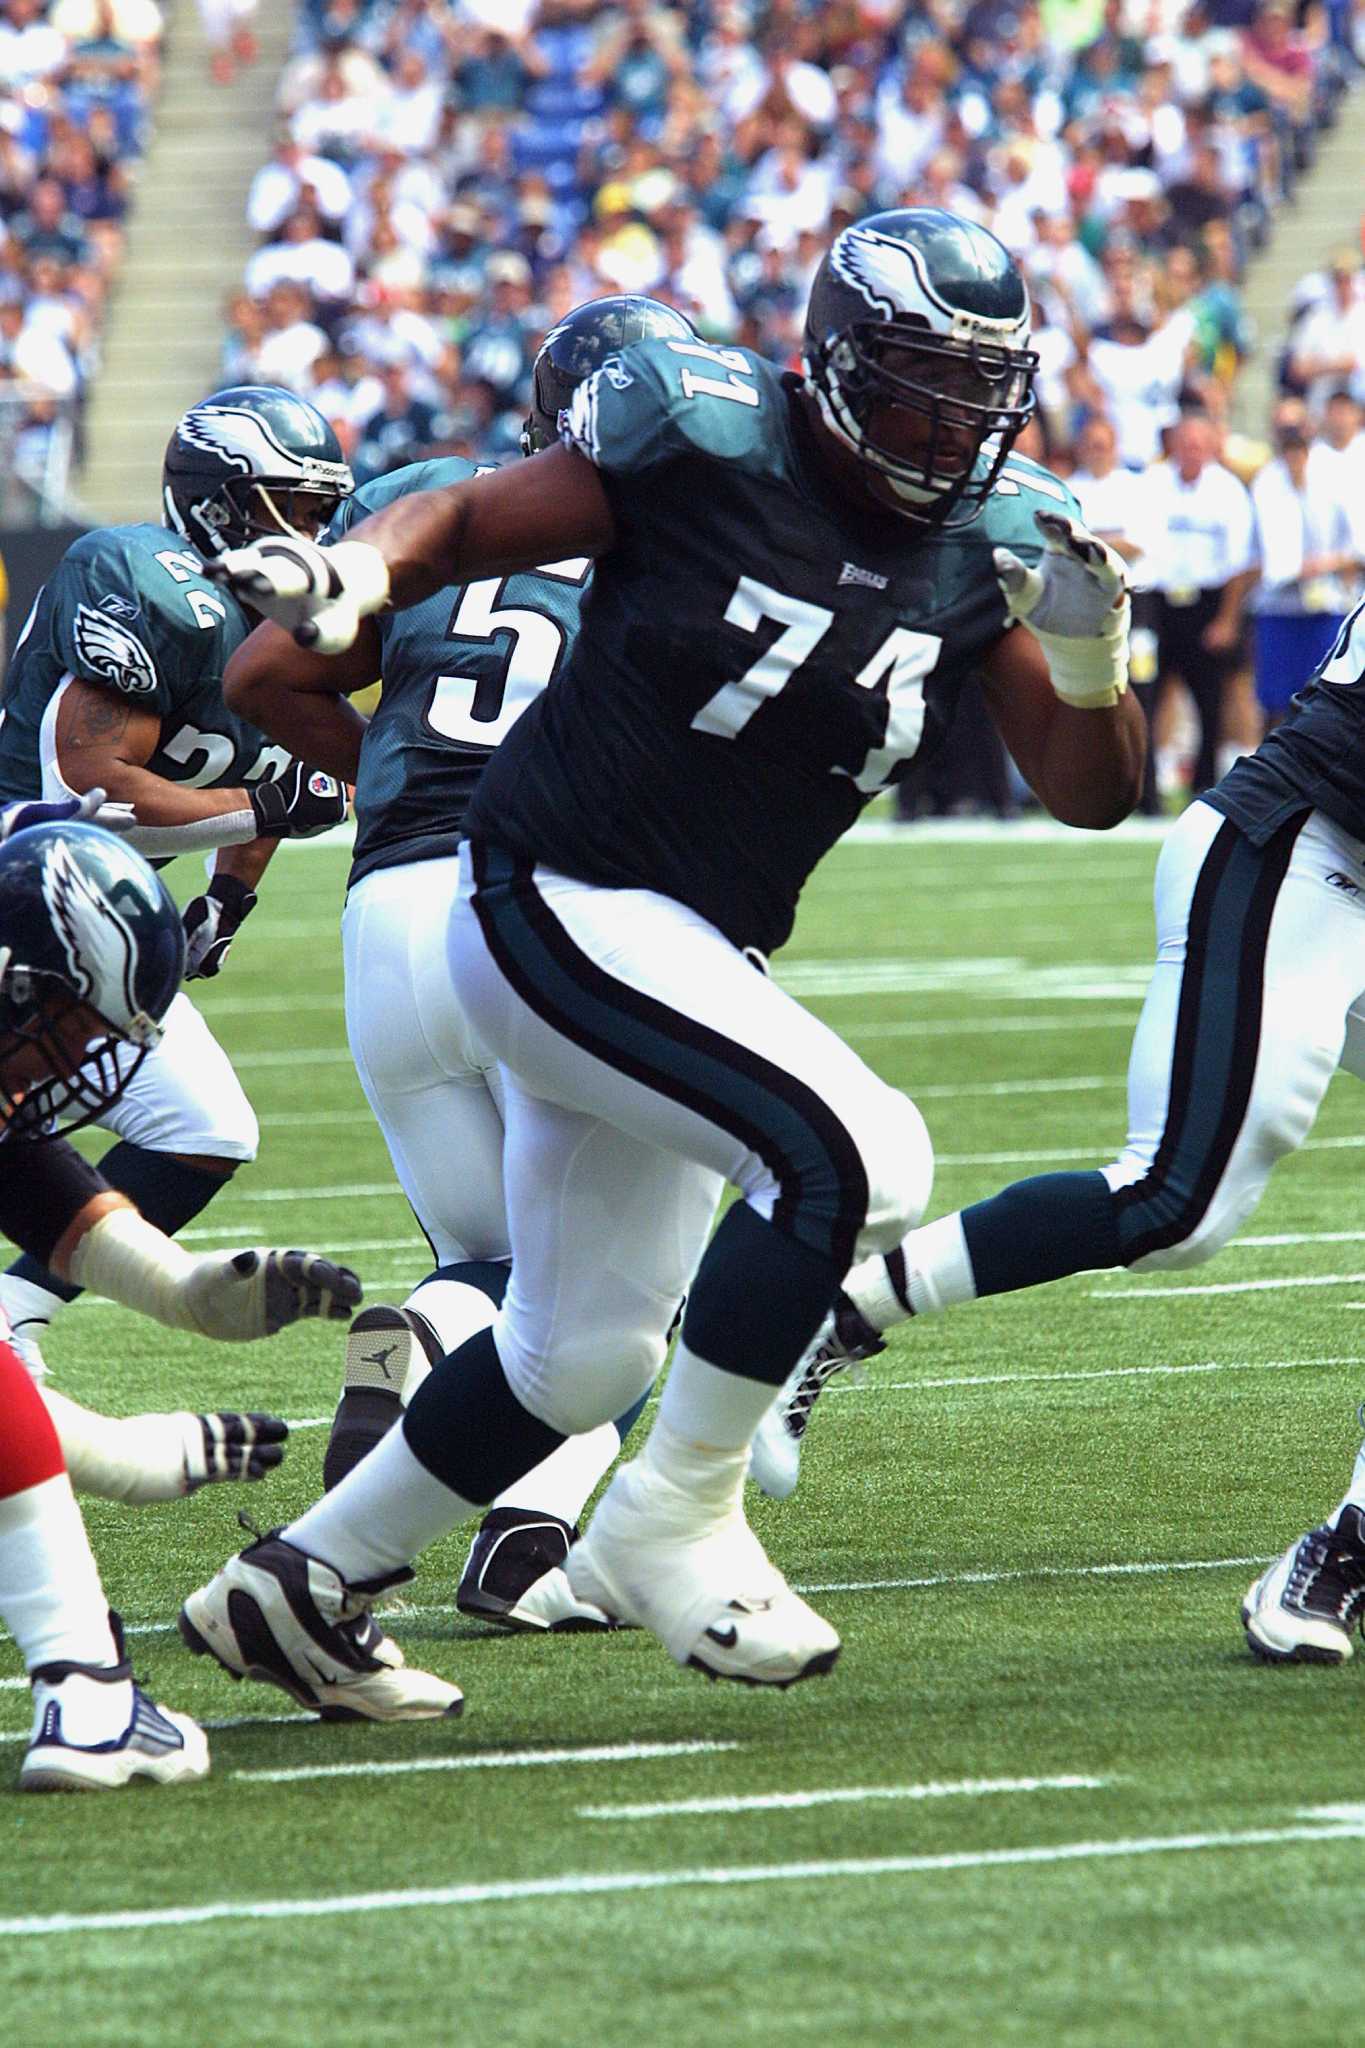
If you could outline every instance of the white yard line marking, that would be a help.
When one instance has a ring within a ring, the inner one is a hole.
[[[200,1726],[210,1732],[252,1727],[297,1724],[324,1725],[317,1716],[305,1712],[295,1713],[246,1715],[200,1720]],[[11,1745],[28,1742],[29,1737],[27,1729],[21,1731],[0,1731],[0,1744]],[[25,1686],[30,1682],[24,1677],[17,1681],[5,1680],[5,1684],[16,1683]],[[141,1633],[153,1632],[144,1628]],[[129,1629],[126,1633],[137,1632]]]
[[[743,1746],[737,1741],[696,1741],[603,1745],[576,1748],[475,1752],[384,1762],[361,1762],[276,1769],[240,1769],[233,1772],[233,1779],[261,1783],[288,1783],[317,1779],[406,1775],[423,1772],[620,1763],[734,1751]]]
[[[1360,1284],[1365,1281],[1365,1271],[1340,1274],[1287,1276],[1232,1282],[1179,1285],[1095,1288],[1087,1291],[1087,1299],[1107,1301],[1183,1297],[1203,1297]]]
[[[1231,1372],[1283,1371],[1365,1365],[1365,1354],[1266,1361],[1233,1361],[1032,1373],[1010,1373],[919,1378],[896,1382],[875,1380],[832,1386],[826,1393],[843,1397],[925,1389],[940,1389],[1151,1377],[1173,1377]]]
[[[857,1804],[881,1801],[921,1801],[957,1797],[981,1797],[997,1794],[1104,1788],[1112,1779],[1075,1775],[970,1780],[889,1786],[838,1788],[729,1797],[699,1798],[641,1804],[586,1806],[575,1809],[579,1818],[610,1821],[783,1810],[798,1810],[834,1804]],[[1365,1807],[1358,1809],[1359,1817],[1365,1822]]]
[[[914,1090],[916,1100],[943,1099],[1048,1094],[1110,1090],[1123,1090],[1126,1086],[1125,1076],[1117,1075],[1112,1077],[1092,1076],[1000,1082],[956,1083],[917,1085]]]
[[[1035,1566],[1021,1568],[914,1577],[804,1584],[795,1589],[804,1595],[902,1590],[925,1590],[974,1585],[992,1585],[1028,1581],[1143,1576],[1264,1567],[1274,1556],[1236,1556],[1210,1560],[1128,1561],[1078,1566]]]
[[[100,1913],[17,1917],[0,1920],[0,1935],[23,1937],[193,1926],[225,1921],[324,1918],[355,1914],[691,1888],[725,1888],[744,1885],[831,1881],[1130,1858],[1192,1851],[1365,1840],[1364,1821],[1054,1844],[977,1851],[656,1871],[566,1874],[548,1878],[306,1898],[224,1901],[195,1906],[137,1909]]]
[[[881,1023],[871,1019],[850,1020],[841,1028],[848,1039],[991,1036],[1067,1031],[1105,1027],[1132,1030],[1135,1022],[1132,1008],[1121,1012],[1011,1018],[980,1017],[920,1020],[893,1019]]]

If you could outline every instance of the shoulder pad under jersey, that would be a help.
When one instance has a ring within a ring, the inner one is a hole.
[[[561,435],[603,470],[621,475],[641,471],[678,457],[696,455],[745,464],[762,463],[773,447],[775,405],[785,422],[787,402],[777,370],[748,351],[679,340],[653,339],[635,344],[609,359],[574,394]]]

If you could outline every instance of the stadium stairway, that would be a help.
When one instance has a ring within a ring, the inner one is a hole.
[[[229,85],[214,84],[195,0],[164,0],[167,30],[164,72],[152,143],[140,167],[123,267],[108,310],[100,371],[92,385],[86,420],[86,462],[73,494],[83,516],[99,523],[158,517],[161,457],[171,425],[182,411],[219,383],[224,300],[238,286],[254,243],[243,216],[250,179],[270,153],[274,89],[288,52],[293,9],[285,0],[267,0],[254,16],[261,56]]]
[[[1287,334],[1289,307],[1296,284],[1306,274],[1322,265],[1337,247],[1346,246],[1360,253],[1365,204],[1361,167],[1365,160],[1365,79],[1358,78],[1340,102],[1336,126],[1319,136],[1316,161],[1311,171],[1300,178],[1294,200],[1276,211],[1268,244],[1247,267],[1244,289],[1246,309],[1255,323],[1258,347],[1233,386],[1233,416],[1238,429],[1259,439],[1265,435],[1269,409],[1276,392],[1276,365]]]

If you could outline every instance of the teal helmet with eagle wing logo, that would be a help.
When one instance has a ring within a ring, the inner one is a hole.
[[[1033,414],[1037,356],[1030,348],[1029,300],[1023,277],[1005,246],[980,225],[938,208],[902,208],[873,214],[843,229],[822,260],[812,287],[805,328],[803,375],[825,428],[876,476],[868,479],[879,502],[925,527],[966,524],[977,515],[1019,433]]]
[[[108,1108],[161,1037],[161,1023],[184,976],[185,938],[181,916],[163,883],[142,857],[109,832],[84,823],[52,823],[18,830],[0,846],[0,1134],[39,1138],[89,1122]]]
[[[316,535],[356,485],[334,429],[315,407],[286,388],[239,385],[219,391],[185,412],[170,437],[163,462],[163,500],[167,522],[206,559],[264,536],[293,532]]]

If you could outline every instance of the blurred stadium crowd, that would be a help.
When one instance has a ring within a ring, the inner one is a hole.
[[[1333,513],[1287,542],[1299,497],[1292,427],[1312,455],[1316,508],[1356,465],[1365,374],[1365,276],[1358,247],[1302,283],[1278,371],[1284,414],[1265,443],[1229,435],[1229,392],[1252,345],[1239,280],[1359,70],[1355,0],[531,0],[300,0],[291,55],[278,83],[276,143],[249,190],[248,218],[259,244],[227,308],[220,382],[278,382],[309,396],[333,421],[362,479],[435,448],[497,461],[516,449],[535,350],[550,324],[583,298],[640,290],[680,305],[706,335],[794,363],[810,277],[833,232],[871,209],[906,203],[941,205],[989,224],[1024,265],[1036,307],[1040,413],[1030,453],[1085,479],[1102,440],[1121,478],[1159,461],[1182,414],[1199,413],[1205,464],[1249,478],[1273,455],[1288,481],[1262,492],[1275,540],[1258,528],[1206,566],[1243,597],[1277,579],[1325,619],[1353,594],[1365,543]],[[156,94],[162,21],[156,0],[0,0],[0,421],[11,420],[9,465],[31,475],[78,424]],[[221,80],[251,56],[250,0],[199,0]],[[1131,534],[1131,557],[1160,593],[1160,534]],[[1212,739],[1194,772],[1212,769]]]

